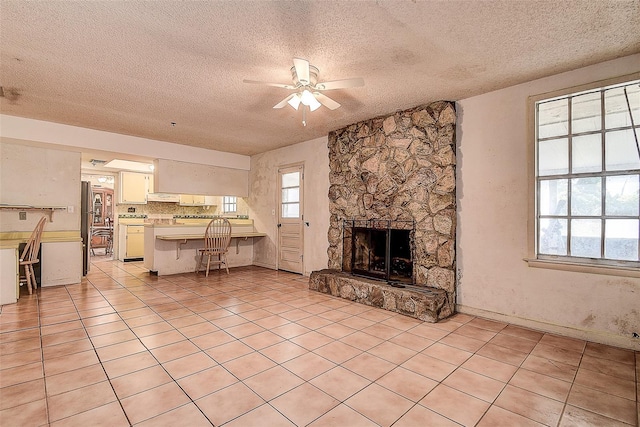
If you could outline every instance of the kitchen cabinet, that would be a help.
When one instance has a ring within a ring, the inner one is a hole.
[[[92,187],[92,194],[93,226],[105,226],[107,222],[113,224],[114,202],[114,191],[110,189],[98,187]]]
[[[140,259],[144,256],[144,225],[121,224],[120,229],[120,252],[119,256],[121,260]]]
[[[214,196],[194,195],[186,195],[180,194],[180,200],[179,204],[183,206],[209,206],[216,205],[216,199]]]
[[[199,195],[189,195],[181,194],[180,197],[180,205],[187,206],[196,206],[200,205],[201,206],[205,204],[205,196]]]
[[[120,183],[121,187],[120,196],[120,202],[130,204],[147,204],[147,195],[153,192],[153,175],[133,172],[120,172]]]

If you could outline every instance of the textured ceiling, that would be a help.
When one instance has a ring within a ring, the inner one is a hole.
[[[1,113],[56,122],[206,148],[249,155],[327,135],[329,131],[376,116],[441,99],[457,100],[533,79],[640,52],[640,4],[639,0],[521,1],[257,1],[165,1],[33,2],[0,0],[0,83],[4,88]],[[364,77],[365,87],[325,92],[343,106],[333,112],[323,107],[309,115],[307,128],[301,125],[301,113],[287,107],[276,111],[272,107],[291,92],[284,89],[242,83],[243,79],[290,83],[292,57],[304,57],[320,69],[319,81]]]

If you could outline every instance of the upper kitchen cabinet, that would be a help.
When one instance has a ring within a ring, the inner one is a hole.
[[[201,206],[205,204],[205,196],[201,195],[189,195],[181,194],[180,197],[180,205],[187,206]]]
[[[133,172],[120,172],[120,183],[121,187],[120,196],[120,202],[130,204],[147,204],[147,195],[153,192],[153,175]]]
[[[183,206],[216,206],[216,199],[214,196],[194,195],[188,195],[180,194],[180,200],[179,204]]]

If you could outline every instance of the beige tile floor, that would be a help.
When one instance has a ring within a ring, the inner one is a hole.
[[[87,279],[80,284],[40,289],[33,296],[23,295],[17,304],[3,306],[0,316],[0,426],[210,426],[474,426],[602,426],[638,425],[640,353],[545,333],[460,314],[438,324],[427,324],[413,319],[309,291],[306,277],[254,267],[233,269],[230,275],[214,273],[207,279],[191,274],[160,277],[150,276],[140,263],[95,262]]]

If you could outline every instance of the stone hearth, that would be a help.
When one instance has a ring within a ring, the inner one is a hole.
[[[449,304],[446,290],[408,285],[403,288],[399,288],[388,285],[382,281],[353,276],[347,273],[327,269],[312,272],[309,281],[309,289],[324,293],[409,316],[428,322],[436,322],[447,317],[452,314],[452,304]]]
[[[345,221],[379,220],[390,221],[408,221],[415,224],[412,234],[412,283],[416,288],[433,297],[427,318],[433,322],[453,314],[455,301],[455,239],[456,223],[455,170],[455,130],[456,120],[455,103],[447,101],[440,101],[357,123],[330,133],[328,139],[330,172],[329,205],[330,213],[328,267],[335,271],[350,271],[351,255],[344,244],[343,225]],[[367,295],[390,294],[391,287],[382,282],[376,286],[370,285],[370,280],[353,278],[352,288],[362,290],[368,287]],[[338,282],[343,283],[348,275],[339,275]],[[401,306],[405,296],[401,296],[399,301]],[[310,286],[320,287],[311,281]],[[390,300],[385,305],[394,306]],[[357,281],[367,285],[356,285]]]

